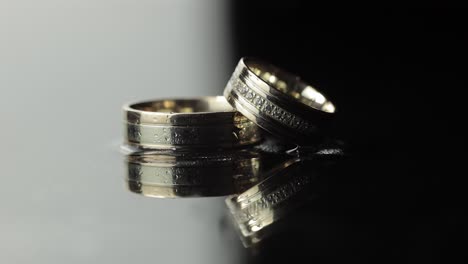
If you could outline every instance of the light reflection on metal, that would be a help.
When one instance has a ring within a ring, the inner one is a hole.
[[[225,200],[235,225],[239,231],[240,237],[245,247],[249,247],[254,245],[261,241],[271,233],[271,226],[276,222],[291,213],[299,207],[314,198],[317,194],[311,191],[312,183],[317,175],[317,173],[307,165],[307,170],[304,170],[304,161],[298,158],[294,158],[283,163],[270,171],[264,180],[239,195],[232,195]]]
[[[277,222],[293,214],[298,208],[313,200],[317,195],[317,180],[325,167],[332,166],[345,155],[340,142],[332,142],[319,147],[303,147],[292,149],[282,153],[267,153],[258,148],[248,150],[244,149],[219,152],[208,151],[202,152],[187,152],[164,150],[144,150],[130,147],[122,148],[126,154],[125,162],[127,170],[126,182],[130,191],[146,196],[160,198],[228,196],[225,201],[231,217],[245,247],[254,246],[267,237],[278,231],[278,226],[283,226]]]
[[[139,152],[135,155],[127,155],[125,162],[127,170],[126,180],[130,191],[147,196],[161,198],[191,197],[222,196],[242,192],[258,182],[260,179],[261,161],[261,157],[256,151],[238,151],[224,152],[220,154],[211,152],[200,153],[160,152],[155,151],[149,152]]]

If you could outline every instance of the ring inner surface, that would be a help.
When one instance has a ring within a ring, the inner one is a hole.
[[[154,101],[135,104],[131,106],[133,109],[150,112],[175,113],[192,113],[215,112],[232,112],[233,110],[231,106],[226,102],[220,100],[214,99],[212,100],[208,99],[192,100],[188,99],[186,100],[160,100]]]
[[[301,81],[299,77],[289,73],[272,65],[255,62],[248,59],[245,63],[250,70],[257,76],[272,87],[281,92],[292,97],[302,103],[315,109],[329,113],[335,113],[335,106],[321,93],[313,87],[302,81]]]

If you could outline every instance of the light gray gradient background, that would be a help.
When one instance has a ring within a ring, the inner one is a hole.
[[[121,141],[122,122],[121,105],[128,101],[161,97],[182,97],[221,94],[232,69],[226,2],[213,0],[200,1],[186,0],[148,1],[114,0],[0,0],[0,133],[1,143],[0,156],[1,174],[0,195],[0,263],[235,263],[239,261],[239,242],[236,237],[226,235],[220,224],[224,211],[223,198],[205,198],[174,200],[165,200],[146,198],[126,191],[124,183],[124,164],[118,149]]]

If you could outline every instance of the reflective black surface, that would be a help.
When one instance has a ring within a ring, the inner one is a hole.
[[[224,239],[233,239],[240,250],[241,263],[270,263],[280,260],[298,262],[307,259],[325,263],[392,263],[407,260],[437,262],[439,258],[454,261],[464,257],[463,243],[464,239],[465,213],[460,193],[450,194],[426,175],[410,170],[413,162],[385,155],[379,156],[348,152],[345,144],[336,141],[313,151],[298,150],[263,153],[269,162],[253,181],[247,183],[243,180],[243,190],[233,189],[229,196],[223,196],[225,203],[222,216],[218,219],[223,224],[212,231],[225,234]],[[255,149],[271,149],[270,145],[278,142],[268,141]],[[214,180],[209,188],[220,190],[224,185]]]
[[[329,134],[344,141],[348,147],[348,155],[335,166],[328,167],[314,182],[316,197],[278,222],[274,236],[264,240],[252,254],[251,263],[266,263],[278,261],[329,263],[391,263],[404,262],[427,263],[466,262],[466,253],[462,246],[467,242],[466,223],[465,159],[466,131],[463,127],[466,113],[464,98],[461,94],[466,86],[467,34],[465,29],[466,19],[462,12],[447,9],[377,10],[364,11],[352,10],[319,10],[296,1],[255,4],[240,1],[232,5],[234,10],[232,18],[236,42],[236,56],[242,56],[254,54],[303,76],[304,80],[325,90],[337,106],[336,120]],[[305,168],[302,173],[312,173],[313,169]]]
[[[126,181],[130,192],[157,199],[184,199],[219,196],[225,200],[225,212],[221,220],[225,222],[224,231],[231,232],[235,230],[238,236],[238,245],[242,244],[246,252],[255,251],[267,240],[281,232],[278,228],[288,221],[289,216],[293,215],[318,198],[324,190],[321,182],[326,175],[326,171],[347,159],[347,155],[343,143],[335,140],[315,146],[287,149],[287,145],[266,134],[266,141],[248,148],[226,151],[208,151],[202,152],[194,150],[176,151],[141,150],[130,146],[123,146],[127,174]],[[304,231],[309,227],[304,226]]]

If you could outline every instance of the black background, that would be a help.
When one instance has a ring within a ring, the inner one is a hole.
[[[326,189],[319,199],[282,221],[284,228],[261,245],[259,250],[252,254],[252,262],[268,262],[283,258],[292,261],[297,261],[304,255],[309,262],[324,263],[393,263],[397,262],[426,263],[464,263],[466,246],[466,187],[464,183],[466,162],[465,101],[467,62],[467,13],[451,9],[377,10],[319,10],[308,6],[307,2],[273,2],[233,1],[231,17],[236,58],[247,56],[259,57],[298,75],[327,94],[338,108],[333,127],[333,137],[345,141],[348,156],[343,162],[326,172],[319,185]]]

